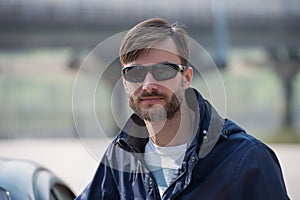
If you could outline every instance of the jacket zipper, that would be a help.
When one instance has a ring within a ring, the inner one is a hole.
[[[137,153],[135,154],[131,154],[138,160],[139,160],[148,172],[149,175],[152,180],[152,184],[154,189],[155,195],[155,199],[153,200],[160,200],[162,199],[159,192],[157,184],[154,177],[152,173],[149,169],[147,165],[144,160],[145,159],[140,158],[140,156],[137,156],[140,152],[135,149],[132,145],[128,144],[125,140],[120,138],[117,142],[117,143],[119,146],[119,147],[132,153]]]
[[[163,195],[163,197],[165,193],[170,189],[173,184],[174,184],[187,173],[188,168],[187,164],[188,166],[188,160],[186,160],[185,162],[184,160],[183,167],[184,169],[182,173],[177,177],[176,178],[172,183],[168,186]],[[174,198],[179,195],[182,191],[181,191],[175,196],[172,197]],[[191,153],[189,157],[192,157],[192,155]]]
[[[177,177],[176,178],[167,188],[164,192],[162,198],[163,199],[164,194],[166,194],[169,189],[170,191],[171,186],[176,183],[179,179],[185,175],[187,171],[187,167],[185,165],[184,167],[184,171]],[[172,197],[173,198],[175,198],[179,193],[177,195]],[[181,190],[180,192],[182,192]]]

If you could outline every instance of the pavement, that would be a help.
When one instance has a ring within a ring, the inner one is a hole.
[[[42,165],[51,170],[55,174],[64,180],[76,194],[79,194],[92,178],[97,168],[99,161],[111,139],[103,138],[101,139],[30,139],[0,140],[0,157],[24,159],[33,161]],[[299,188],[300,180],[300,172],[299,168],[300,158],[300,144],[275,144],[268,145],[274,150],[278,157],[282,168],[284,177],[290,198],[293,199],[300,199],[300,192]]]

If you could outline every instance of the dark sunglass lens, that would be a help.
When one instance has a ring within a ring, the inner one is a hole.
[[[138,66],[133,66],[131,67],[130,67],[126,69],[124,69],[124,76],[127,81],[136,83],[138,82],[142,82],[144,79],[146,75],[147,71],[148,70],[144,67]]]
[[[163,64],[160,64],[158,65],[153,66],[152,70],[152,74],[157,81],[161,81],[166,80],[173,78],[177,75],[178,71],[173,67],[175,66]]]

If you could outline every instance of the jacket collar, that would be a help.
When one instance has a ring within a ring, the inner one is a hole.
[[[196,119],[195,136],[189,144],[189,149],[193,151],[195,150],[199,150],[198,154],[200,158],[205,157],[213,148],[218,141],[221,134],[224,123],[224,119],[220,117],[215,109],[210,105],[208,101],[204,100],[200,93],[194,89],[190,88],[185,91],[186,99],[187,103],[190,108],[196,112]],[[139,118],[136,114],[132,114],[116,139],[115,142],[120,143],[121,140],[123,144],[129,145],[129,151],[135,151],[143,154],[146,145],[149,139],[149,134],[147,130],[146,126],[143,120]]]
[[[209,153],[217,143],[219,140],[220,136],[223,136],[222,131],[222,130],[224,126],[224,122],[225,120],[221,117],[219,115],[215,109],[213,108],[209,102],[205,100],[204,102],[206,109],[206,113],[204,121],[206,121],[207,124],[208,122],[208,126],[203,128],[201,131],[202,131],[202,144],[198,153],[199,157],[199,158],[203,158],[207,155],[209,154]]]

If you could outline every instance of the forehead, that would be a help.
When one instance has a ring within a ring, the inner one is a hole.
[[[141,55],[135,60],[130,63],[129,63],[125,66],[133,65],[131,64],[147,65],[157,63],[168,62],[172,63],[181,64],[181,60],[178,54],[177,48],[173,40],[169,37],[168,38],[152,47],[147,51]]]

